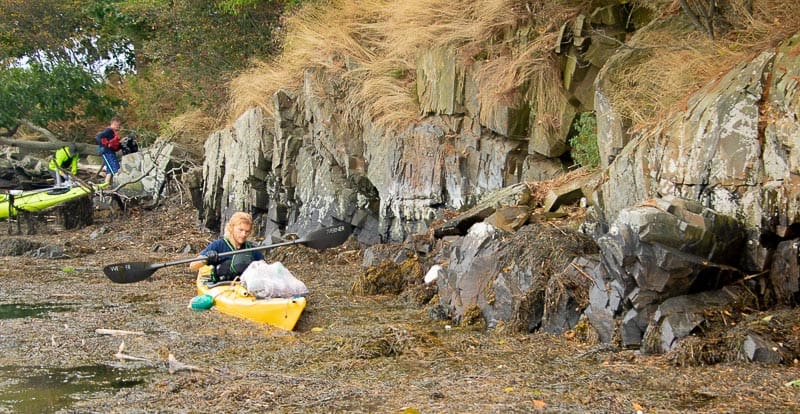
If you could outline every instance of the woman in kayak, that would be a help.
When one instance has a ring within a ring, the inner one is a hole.
[[[253,222],[251,215],[243,212],[237,212],[232,215],[225,228],[224,237],[211,242],[201,253],[207,260],[194,261],[189,264],[189,268],[196,271],[206,264],[213,266],[211,277],[212,282],[233,280],[242,274],[252,261],[264,260],[263,252],[259,251],[246,252],[220,258],[217,254],[255,247],[252,243],[247,240],[251,234]]]

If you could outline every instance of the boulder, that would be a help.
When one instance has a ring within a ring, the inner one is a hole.
[[[155,143],[138,152],[124,155],[120,159],[120,169],[114,177],[113,185],[122,185],[119,191],[130,198],[149,200],[157,199],[161,194],[168,179],[167,173],[174,166],[173,157],[177,150],[174,144],[164,140],[157,140]]]
[[[12,238],[7,237],[0,239],[0,255],[5,256],[21,256],[27,254],[40,248],[43,244],[22,238]]]
[[[800,253],[800,238],[779,243],[774,254],[769,275],[769,279],[774,297],[774,301],[779,304],[790,306],[797,305],[800,292],[800,266],[798,263],[798,253]]]
[[[549,333],[560,334],[575,327],[589,301],[589,290],[593,280],[601,270],[599,259],[580,256],[596,252],[594,244],[591,240],[575,232],[558,229],[542,224],[528,224],[511,234],[504,236],[488,223],[482,222],[473,225],[464,237],[447,237],[436,263],[445,263],[437,281],[441,313],[450,315],[458,323],[465,315],[477,308],[487,327],[492,328],[502,324],[507,324],[518,330],[530,331],[541,330]]]
[[[605,267],[625,289],[633,307],[640,310],[650,305],[672,297],[699,290],[720,288],[739,274],[734,266],[739,258],[734,252],[740,251],[745,234],[736,221],[717,212],[674,197],[649,200],[639,206],[622,210],[607,233],[599,237],[598,242]]]
[[[587,171],[587,173],[580,175],[576,174],[576,178],[562,184],[554,186],[548,190],[547,194],[543,203],[543,207],[545,211],[556,211],[560,206],[572,204],[592,193],[588,189],[595,187],[599,182],[600,176],[600,172],[596,171],[592,173]]]
[[[778,344],[757,334],[749,333],[742,343],[742,351],[745,357],[748,361],[769,364],[780,364],[784,359],[780,351],[781,346]]]
[[[468,230],[476,223],[481,222],[494,214],[498,208],[509,207],[513,209],[512,217],[505,218],[512,221],[517,220],[517,215],[527,208],[531,193],[529,188],[526,184],[522,183],[499,189],[484,196],[478,204],[453,218],[448,220],[441,224],[434,227],[434,237],[442,237],[450,235],[466,235]]]
[[[706,291],[694,294],[672,297],[662,302],[653,314],[643,339],[643,351],[650,353],[663,353],[674,349],[677,345],[679,340],[693,333],[701,324],[705,320],[704,311],[720,308],[728,305],[738,300],[745,291],[739,287],[727,287],[722,289],[711,291]]]

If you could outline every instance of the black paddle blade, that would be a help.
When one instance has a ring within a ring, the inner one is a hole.
[[[347,223],[341,224],[316,230],[310,233],[304,238],[305,240],[302,244],[312,248],[321,250],[322,249],[338,246],[345,242],[352,233],[352,226]]]
[[[128,263],[121,263],[105,266],[103,269],[104,274],[113,282],[122,284],[138,282],[148,278],[157,270],[163,266],[159,265],[155,265],[145,262],[132,262]]]

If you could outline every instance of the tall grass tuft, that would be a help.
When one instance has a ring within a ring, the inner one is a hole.
[[[665,28],[650,28],[634,35],[627,47],[634,49],[637,56],[636,60],[629,61],[617,72],[611,75],[608,93],[613,106],[630,122],[632,132],[650,127],[677,111],[683,110],[689,97],[700,88],[718,78],[737,64],[773,47],[780,41],[799,31],[796,22],[800,20],[800,3],[774,0],[732,0],[728,2],[730,27],[712,40],[704,33],[690,28],[681,31]],[[680,7],[675,2],[659,11],[665,15],[680,13]],[[651,8],[655,3],[635,1],[639,6]]]
[[[256,61],[230,82],[229,116],[232,121],[252,106],[261,106],[269,114],[273,110],[269,97],[279,88],[296,89],[302,82],[305,68],[316,67],[347,82],[346,96],[341,97],[347,116],[393,128],[413,121],[420,116],[416,93],[416,61],[422,50],[445,46],[454,50],[460,63],[466,66],[477,60],[483,61],[477,76],[485,89],[481,101],[512,102],[524,98],[531,102],[540,122],[552,130],[562,126],[562,96],[559,67],[553,51],[561,25],[581,13],[588,15],[594,2],[535,0],[404,0],[331,0],[324,2],[305,2],[299,11],[287,19],[283,52],[273,61]],[[797,30],[796,22],[800,20],[800,3],[775,0],[730,0],[727,15],[732,24],[714,40],[689,27],[678,32],[650,27],[634,35],[625,47],[637,49],[637,60],[626,62],[620,71],[611,75],[608,93],[612,102],[635,129],[649,126],[680,108],[691,94],[741,61],[768,48]],[[632,7],[644,8],[659,19],[668,19],[682,14],[679,3],[672,0],[631,0]],[[752,9],[744,6],[752,1]]]
[[[520,91],[531,79],[543,78],[551,79],[555,62],[550,56],[561,23],[576,12],[576,8],[552,1],[482,0],[415,0],[399,1],[377,0],[333,0],[322,5],[309,3],[299,12],[287,20],[286,40],[283,52],[274,62],[257,62],[230,82],[231,99],[228,112],[233,120],[252,106],[259,106],[272,113],[269,97],[279,88],[295,88],[301,84],[304,69],[314,66],[350,82],[349,95],[344,97],[349,115],[387,127],[398,127],[419,117],[419,107],[416,95],[416,61],[422,50],[433,47],[448,47],[455,50],[461,62],[467,64],[479,58],[487,61],[478,75],[484,83],[497,92],[481,99],[502,99],[517,98]],[[514,38],[514,32],[522,26],[535,28],[529,39]],[[558,84],[539,82],[551,89],[553,95]]]

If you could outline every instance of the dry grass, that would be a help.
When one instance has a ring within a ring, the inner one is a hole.
[[[560,68],[551,54],[560,26],[578,14],[590,12],[587,2],[566,2],[499,0],[476,1],[412,0],[401,2],[385,0],[334,0],[322,5],[309,5],[287,20],[286,41],[283,53],[273,62],[257,62],[231,82],[229,116],[232,121],[252,106],[260,106],[270,115],[273,110],[269,97],[279,88],[295,89],[301,85],[304,69],[311,67],[323,68],[327,74],[349,82],[343,98],[344,112],[361,124],[370,122],[393,130],[414,122],[421,116],[416,94],[416,61],[421,51],[439,47],[453,48],[461,65],[467,66],[477,60],[484,60],[476,76],[485,90],[480,98],[485,104],[530,101],[542,127],[554,132],[562,125]],[[608,94],[612,102],[636,130],[652,126],[670,113],[681,109],[690,95],[741,61],[769,48],[795,31],[800,14],[800,4],[775,0],[753,0],[752,13],[741,6],[745,1],[733,0],[724,17],[728,22],[713,42],[687,22],[683,27],[653,26],[636,34],[629,42],[636,56],[610,77]],[[682,13],[676,0],[633,1],[635,7],[648,9],[654,15],[665,20]]]
[[[170,119],[165,128],[169,136],[180,137],[180,143],[185,145],[190,149],[200,150],[202,154],[203,143],[209,131],[213,129],[217,124],[216,120],[200,109],[195,109]]]
[[[629,43],[636,57],[626,62],[622,69],[611,75],[609,95],[613,104],[630,122],[634,131],[653,126],[673,112],[682,110],[689,96],[739,63],[775,46],[780,41],[797,31],[796,21],[800,18],[800,3],[772,0],[753,0],[752,13],[742,7],[742,1],[732,1],[726,17],[730,22],[726,32],[717,34],[715,41],[687,24],[684,31],[667,26],[652,27],[635,35]],[[662,9],[662,13],[680,13],[674,1],[670,6]]]
[[[374,120],[387,127],[397,129],[416,120],[419,114],[419,107],[416,101],[414,70],[401,61],[388,59],[365,64],[358,70],[348,72],[348,77],[358,85],[346,98],[346,107],[358,109],[346,111],[353,118],[360,114],[360,118],[351,119],[362,124]]]
[[[233,120],[253,106],[261,106],[269,115],[274,111],[270,103],[270,95],[280,88],[295,89],[302,83],[303,71],[309,67],[321,67],[333,73],[342,73],[345,68],[345,58],[358,62],[368,62],[374,59],[372,39],[359,23],[359,19],[374,20],[380,16],[367,14],[371,10],[376,10],[382,1],[368,1],[356,3],[349,1],[332,1],[328,6],[314,5],[308,6],[287,20],[287,35],[283,53],[273,62],[255,62],[251,68],[232,80],[230,87],[231,94],[230,113]]]
[[[662,30],[647,31],[636,40],[637,47],[635,60],[629,60],[619,70],[609,74],[609,95],[614,107],[630,120],[632,125],[641,128],[651,126],[670,112],[683,109],[683,105],[690,94],[696,91],[709,81],[719,76],[743,59],[745,52],[722,47],[698,32],[690,32],[676,42],[675,31],[669,28]]]
[[[416,60],[422,50],[438,47],[448,47],[456,50],[460,61],[467,64],[477,59],[485,59],[486,63],[478,75],[482,83],[497,91],[493,96],[483,96],[483,100],[518,99],[520,88],[531,79],[540,78],[539,85],[559,85],[553,79],[555,63],[548,57],[560,24],[576,11],[559,3],[544,1],[521,2],[512,0],[471,1],[413,0],[401,2],[382,0],[355,1],[340,0],[331,2],[325,7],[318,5],[306,8],[288,20],[285,50],[274,62],[258,62],[231,82],[230,118],[235,119],[250,107],[259,106],[272,113],[269,97],[279,88],[295,88],[301,84],[304,68],[319,67],[356,85],[344,100],[349,114],[361,114],[361,121],[370,121],[385,127],[398,127],[414,121],[419,115],[419,107],[416,97]],[[548,97],[558,92],[556,87],[547,87],[543,103],[555,102]],[[523,36],[515,32],[519,27],[533,27]]]

